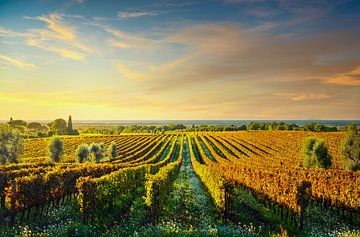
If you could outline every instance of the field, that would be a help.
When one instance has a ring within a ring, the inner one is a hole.
[[[48,138],[27,139],[20,163],[0,167],[0,236],[187,236],[360,236],[360,171],[343,171],[339,151],[340,142],[346,133],[338,132],[321,133],[284,131],[243,131],[238,132],[205,132],[199,133],[185,132],[158,134],[134,134],[111,136],[97,135],[63,136],[64,152],[60,163],[48,163],[47,158]],[[333,164],[331,169],[308,169],[301,167],[301,147],[305,138],[312,136],[323,139],[332,157]],[[78,145],[103,142],[106,148],[113,140],[118,145],[117,158],[110,160],[106,157],[99,163],[75,164],[75,151]]]

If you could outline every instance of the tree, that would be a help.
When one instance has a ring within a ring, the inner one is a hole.
[[[343,164],[345,168],[346,169],[352,171],[360,170],[360,136],[358,135],[352,134],[348,134],[342,142],[340,148],[340,152]]]
[[[57,119],[56,119],[52,122],[48,124],[48,125],[52,131],[56,134],[60,135],[64,135],[67,134],[67,125],[65,120],[60,118],[59,118]]]
[[[93,143],[92,142],[89,149],[91,157],[91,161],[97,163],[103,158],[104,148],[103,144]]]
[[[78,146],[75,153],[76,157],[75,156],[76,162],[81,163],[86,162],[84,161],[88,160],[89,152],[89,146],[86,144],[82,144]]]
[[[305,123],[303,126],[306,132],[307,131],[314,131],[314,123]]]
[[[355,123],[349,123],[345,128],[346,132],[353,134],[357,134],[358,130],[357,124]]]
[[[121,125],[117,127],[117,132],[118,134],[122,133],[125,128],[125,127]]]
[[[53,162],[59,162],[63,153],[63,144],[62,140],[58,137],[55,137],[49,141],[48,150],[48,154]]]
[[[247,126],[243,124],[243,125],[240,126],[238,130],[247,130]]]
[[[18,130],[11,127],[9,125],[1,124],[0,127],[0,164],[16,163],[18,162],[18,158],[21,154],[23,150],[23,140],[19,131]]]
[[[13,127],[26,127],[27,125],[26,121],[22,120],[13,120],[12,117],[9,123],[10,126]]]
[[[314,131],[317,132],[322,132],[326,131],[326,126],[322,124],[318,123],[315,123],[314,127]]]
[[[30,122],[27,126],[27,128],[34,131],[39,130],[43,129],[42,128],[42,125],[38,122]]]
[[[309,137],[304,141],[302,149],[302,157],[303,155],[302,165],[307,168],[329,168],[332,164],[332,159],[329,153],[328,152],[327,148],[322,140],[313,137]]]
[[[70,115],[68,120],[67,129],[69,131],[67,131],[69,135],[73,135],[74,133],[73,128],[71,115]]]
[[[250,122],[247,126],[247,130],[259,130],[260,128],[260,126],[258,122],[252,122],[254,121]]]
[[[110,159],[110,161],[114,160],[117,156],[117,144],[115,142],[111,142],[111,143],[108,148],[107,153],[107,154]]]

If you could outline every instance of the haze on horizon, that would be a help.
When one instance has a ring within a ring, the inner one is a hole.
[[[35,120],[53,119],[59,117],[66,118],[70,113],[76,120],[147,119],[179,120],[188,119],[360,119],[360,2],[355,0],[316,0],[312,1],[272,0],[200,0],[106,1],[84,0],[0,0],[0,120],[16,119]]]

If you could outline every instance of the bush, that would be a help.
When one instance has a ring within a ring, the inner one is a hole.
[[[63,143],[59,137],[54,137],[56,138],[51,139],[49,143],[48,149],[48,153],[50,157],[51,161],[55,162],[59,162],[63,153]]]
[[[111,142],[111,143],[108,148],[107,152],[108,158],[109,156],[110,161],[116,158],[117,156],[117,144],[115,142]]]
[[[86,144],[82,144],[78,146],[75,153],[76,157],[75,158],[76,162],[81,163],[85,162],[88,158],[89,154],[89,146]]]
[[[307,168],[330,168],[332,164],[332,159],[323,141],[316,138],[310,137],[304,141],[304,143],[302,149],[302,157],[303,155],[302,165]]]
[[[345,127],[345,131],[350,134],[357,134],[358,130],[357,123],[350,123]]]
[[[352,171],[360,170],[360,135],[350,134],[341,142],[340,152],[343,164],[345,168],[346,169]]]
[[[8,125],[0,125],[0,164],[16,163],[18,162],[18,158],[22,152],[23,150],[23,140],[19,131],[18,130],[13,128]]]
[[[101,162],[99,161],[103,158],[104,152],[104,145],[101,143],[92,143],[90,146],[89,150],[91,155],[91,161],[96,163]]]

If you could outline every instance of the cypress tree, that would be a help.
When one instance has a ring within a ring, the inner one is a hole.
[[[73,130],[72,119],[70,114],[68,121],[68,134],[71,135],[72,135],[74,131]]]

